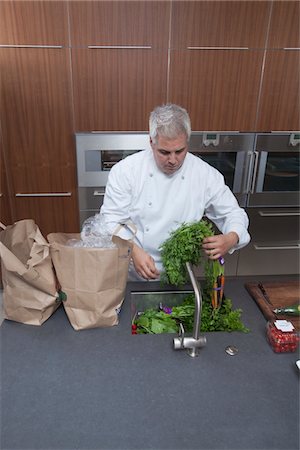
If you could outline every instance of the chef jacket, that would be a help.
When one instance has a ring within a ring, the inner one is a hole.
[[[121,223],[132,221],[138,229],[133,241],[153,257],[157,270],[162,271],[162,265],[159,248],[164,241],[169,237],[171,232],[178,228],[184,223],[190,223],[201,220],[204,215],[213,222],[222,233],[236,232],[239,237],[239,242],[229,253],[244,246],[251,240],[247,231],[248,225],[248,217],[244,210],[240,208],[234,195],[225,183],[221,173],[200,158],[188,152],[180,169],[171,175],[164,174],[157,166],[154,158],[152,149],[147,149],[129,156],[114,165],[110,171],[101,212],[105,217],[107,224],[112,232]],[[132,238],[132,233],[129,228],[118,234],[125,239]],[[135,276],[133,267],[129,270],[134,273],[130,279],[141,279]]]

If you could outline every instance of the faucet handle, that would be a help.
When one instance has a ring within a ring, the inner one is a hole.
[[[185,336],[185,332],[184,327],[181,321],[179,324],[179,333],[177,338],[174,338],[173,343],[174,341],[174,349],[178,350],[179,349],[184,349],[185,347],[184,342]]]

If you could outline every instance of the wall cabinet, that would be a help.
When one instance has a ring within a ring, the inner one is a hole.
[[[270,11],[272,2],[264,1],[257,2],[249,1],[211,1],[175,1],[172,3],[171,44],[171,48],[186,49],[189,47],[215,47],[224,48],[231,47],[253,48],[255,49],[264,47],[267,35],[267,29]]]
[[[26,1],[10,0],[0,2],[0,15],[1,19],[0,34],[0,43],[8,45],[48,45],[65,46],[69,44],[68,21],[68,2],[60,1]]]
[[[169,17],[171,5],[170,1],[119,1],[69,1],[70,17],[70,26],[72,47],[86,47],[92,45],[109,46],[149,46],[154,49],[167,49],[168,45],[169,31]]]
[[[77,131],[99,130],[104,131],[118,131],[147,130],[149,112],[157,105],[167,101],[168,38],[169,34],[169,20],[170,2],[120,2],[70,2],[70,13],[74,92],[75,127]]]
[[[1,48],[0,56],[3,67],[1,80],[2,116],[2,137],[6,163],[10,177],[9,183],[12,206],[12,221],[28,218],[34,219],[44,235],[56,231],[77,231],[79,227],[77,199],[75,151],[74,144],[69,61],[66,49],[25,48]]]
[[[261,93],[260,106],[258,113],[258,119],[256,127],[257,131],[264,131],[299,130],[300,122],[300,110],[299,106],[300,94],[300,78],[299,74],[300,62],[300,50],[268,50],[266,53],[265,66]]]
[[[76,131],[89,131],[93,130],[104,131],[123,131],[147,130],[149,113],[156,105],[166,102],[167,80],[167,51],[160,51],[148,49],[72,49],[74,92],[74,103],[76,123]]]
[[[254,129],[260,81],[260,70],[264,52],[259,51],[237,50],[201,50],[172,51],[171,56],[170,85],[170,101],[184,106],[190,112],[193,130],[249,131]]]

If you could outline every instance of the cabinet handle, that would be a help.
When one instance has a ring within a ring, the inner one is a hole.
[[[17,45],[10,44],[4,44],[0,45],[1,48],[38,48],[57,49],[61,49],[64,47],[61,45],[36,45],[16,44]]]
[[[151,46],[147,46],[131,45],[127,46],[123,45],[90,45],[89,44],[88,49],[150,49],[153,47]]]
[[[277,217],[294,216],[300,216],[300,211],[295,211],[279,212],[281,211],[275,212],[259,211],[259,215],[262,217]]]
[[[249,50],[249,47],[219,47],[195,46],[191,46],[186,48],[189,50]]]
[[[266,246],[255,244],[254,243],[254,248],[257,250],[287,250],[296,249],[300,249],[300,244],[289,245],[285,245],[279,246],[281,245],[275,246]]]
[[[58,192],[56,193],[17,193],[16,192],[15,197],[69,197],[73,194],[70,192]]]
[[[96,196],[103,196],[106,194],[104,192],[98,191],[94,191],[93,195]]]
[[[288,50],[286,51],[291,50],[300,50],[300,47],[285,47],[287,48],[283,48],[283,50]]]

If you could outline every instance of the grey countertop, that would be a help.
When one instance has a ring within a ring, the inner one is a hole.
[[[266,340],[266,320],[244,287],[246,278],[233,278],[226,281],[226,295],[233,300],[234,307],[243,308],[242,321],[251,329],[250,333],[206,333],[207,343],[197,358],[190,358],[185,351],[174,351],[172,347],[173,334],[131,336],[130,321],[130,290],[158,289],[158,283],[129,283],[118,327],[73,331],[62,306],[40,327],[25,325],[5,320],[1,327],[1,378],[2,396],[1,449],[41,449],[54,450],[117,449],[121,450],[140,449],[177,449],[181,450],[198,449],[262,450],[277,449],[295,450],[299,448],[299,372],[295,364],[299,353],[275,354]],[[236,356],[230,356],[224,351],[227,345],[235,345],[240,350]]]

